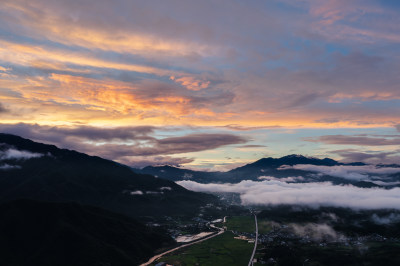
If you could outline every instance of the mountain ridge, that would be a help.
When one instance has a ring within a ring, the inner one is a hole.
[[[0,133],[0,217],[0,255],[2,262],[11,266],[82,265],[137,265],[152,256],[161,248],[175,246],[176,242],[167,234],[166,228],[150,227],[143,223],[153,224],[158,221],[177,219],[190,219],[197,215],[207,205],[220,202],[216,196],[190,191],[169,180],[158,178],[151,175],[136,173],[128,166],[98,157],[37,142],[14,135]]]
[[[251,163],[235,168],[225,172],[203,172],[169,166],[148,166],[142,169],[135,170],[142,173],[151,174],[163,178],[175,181],[190,180],[202,183],[238,183],[244,180],[249,180],[258,181],[260,177],[270,176],[276,178],[281,178],[303,176],[309,177],[296,182],[331,182],[337,184],[352,184],[361,187],[378,187],[382,186],[369,181],[361,180],[352,180],[338,176],[333,176],[327,173],[318,173],[312,170],[307,170],[308,167],[301,169],[301,167],[293,167],[299,165],[304,166],[323,167],[333,167],[338,166],[346,167],[359,166],[361,167],[369,165],[361,162],[342,163],[330,158],[321,159],[314,157],[308,157],[296,154],[292,154],[277,158],[269,157],[260,159]],[[399,177],[400,179],[400,165],[394,164],[389,165],[379,164],[375,167],[380,168],[384,167],[399,168]]]
[[[83,204],[96,206],[135,217],[150,215],[185,215],[196,212],[199,207],[218,200],[210,194],[192,192],[178,185],[171,181],[140,173],[136,173],[129,167],[112,161],[66,149],[60,149],[53,145],[39,143],[13,135],[0,133],[0,140],[1,145],[0,150],[3,154],[2,163],[14,167],[8,170],[1,168],[0,185],[0,202],[23,198],[47,201],[73,201]],[[8,157],[3,155],[11,151],[19,156],[30,153],[42,155],[29,159]]]

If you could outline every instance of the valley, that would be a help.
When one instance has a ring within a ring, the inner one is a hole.
[[[255,254],[254,265],[335,265],[339,263],[345,265],[387,265],[397,265],[400,259],[397,252],[400,246],[400,220],[394,219],[383,224],[376,217],[398,217],[400,212],[395,210],[361,211],[339,208],[325,208],[317,209],[301,208],[294,206],[278,206],[265,209],[255,207],[253,211],[257,212],[259,230],[258,244]],[[255,238],[255,229],[254,218],[248,211],[245,215],[226,217],[226,222],[216,224],[226,229],[223,234],[212,239],[180,249],[161,257],[151,265],[163,265],[162,263],[177,265],[225,265],[246,265],[245,258],[250,258]]]
[[[177,180],[176,176],[181,176],[181,169],[167,172],[163,167],[163,179],[140,171],[136,173],[129,167],[104,159],[35,142],[12,135],[0,134],[2,163],[11,166],[0,171],[0,212],[5,218],[0,222],[1,248],[2,256],[9,266],[38,265],[67,256],[64,265],[94,265],[108,263],[115,265],[246,265],[254,255],[253,265],[370,265],[397,265],[400,261],[398,254],[400,243],[400,209],[367,205],[379,201],[377,197],[369,199],[371,193],[385,194],[385,204],[392,202],[396,207],[398,169],[397,165],[362,168],[358,175],[373,182],[382,181],[381,185],[370,187],[360,186],[359,182],[344,183],[348,176],[316,174],[314,169],[328,173],[333,167],[345,167],[346,171],[359,171],[357,164],[343,165],[328,159],[312,159],[300,156],[289,156],[278,159],[261,160],[231,172],[246,174],[253,170],[253,180],[242,180],[238,173],[230,183],[200,183],[201,179],[191,176],[197,181]],[[319,189],[328,186],[330,193],[336,189],[353,189],[363,197],[352,201],[357,205],[338,206],[336,197],[314,191],[312,196],[301,191],[315,186]],[[265,180],[254,177],[269,172],[287,174]],[[290,168],[298,175],[292,179],[283,169]],[[298,202],[283,203],[291,193]],[[221,178],[228,179],[230,172],[216,174]],[[252,203],[264,198],[272,202],[260,204]],[[48,252],[55,253],[55,257],[47,257]],[[257,215],[257,235],[255,220],[253,214]]]

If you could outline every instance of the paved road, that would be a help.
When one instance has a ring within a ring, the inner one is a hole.
[[[150,260],[145,263],[144,263],[139,266],[145,266],[149,265],[161,257],[167,254],[175,251],[188,246],[204,241],[212,238],[223,233],[224,233],[224,229],[216,227],[214,227],[220,230],[218,233],[212,235],[205,238],[200,239],[196,241],[186,244],[180,246],[167,251],[152,257]]]
[[[258,237],[258,226],[256,214],[254,214],[256,229],[255,234],[256,232],[256,235],[254,247],[253,252],[250,259],[248,266],[252,266],[253,265],[253,261],[257,247]]]

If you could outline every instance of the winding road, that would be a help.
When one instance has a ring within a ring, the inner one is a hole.
[[[215,228],[219,230],[220,231],[212,235],[195,241],[190,243],[186,244],[180,246],[167,251],[157,255],[153,256],[150,260],[145,263],[144,263],[139,266],[145,266],[149,265],[161,257],[167,254],[175,251],[188,246],[204,241],[212,238],[223,233],[224,233],[224,229],[220,228],[214,226],[213,228]]]
[[[223,233],[224,233],[224,229],[213,226],[209,226],[220,231],[212,235],[195,241],[187,244],[182,245],[162,253],[154,256],[149,260],[145,263],[144,263],[139,266],[145,266],[149,265],[158,259],[167,254],[175,251],[188,246],[207,240]],[[253,214],[254,216],[256,228],[255,232],[256,234],[255,242],[253,250],[248,266],[252,266],[255,254],[257,248],[258,236],[258,227],[257,218],[256,214]],[[224,223],[226,220],[226,215],[224,218]]]
[[[254,214],[256,229],[255,234],[256,232],[256,235],[254,247],[253,252],[250,259],[248,266],[252,266],[253,264],[253,262],[255,254],[257,248],[258,236],[258,227],[257,218],[256,214]]]

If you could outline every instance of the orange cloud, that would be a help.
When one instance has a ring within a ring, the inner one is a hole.
[[[52,73],[48,79],[38,78],[29,78],[24,86],[19,87],[17,90],[21,92],[24,98],[32,101],[49,102],[56,103],[60,105],[72,105],[79,106],[83,109],[104,112],[104,118],[111,115],[113,120],[117,117],[124,119],[128,117],[132,119],[141,119],[155,118],[162,120],[168,118],[177,120],[186,116],[191,115],[202,117],[215,115],[215,113],[206,108],[196,108],[188,97],[177,94],[173,91],[162,93],[162,89],[160,84],[154,84],[156,90],[161,90],[154,94],[151,85],[142,85],[148,88],[140,88],[141,85],[133,86],[132,84],[115,80],[98,80],[89,78],[67,75],[56,74]]]
[[[7,72],[11,70],[10,68],[7,68],[0,66],[0,71],[5,72]]]
[[[176,78],[175,76],[171,76],[170,79],[181,85],[185,87],[189,90],[197,91],[202,89],[206,89],[210,85],[210,81],[206,81],[194,78],[195,77],[187,76]]]
[[[86,123],[117,123],[126,124],[139,123],[208,125],[221,126],[228,124],[237,124],[254,127],[279,125],[290,127],[358,127],[385,126],[399,119],[394,115],[374,115],[356,120],[358,115],[363,115],[362,110],[352,115],[326,110],[319,111],[307,109],[307,105],[314,99],[336,102],[348,98],[356,98],[382,100],[399,98],[393,89],[382,90],[378,92],[364,88],[335,94],[331,96],[312,92],[319,85],[308,81],[309,77],[294,79],[290,72],[275,80],[272,75],[257,79],[257,75],[240,77],[237,72],[224,72],[215,79],[220,81],[218,89],[225,92],[228,100],[224,101],[224,94],[212,86],[203,66],[199,66],[187,73],[173,69],[190,69],[171,67],[172,63],[167,67],[161,68],[157,56],[167,56],[169,64],[175,55],[180,61],[187,54],[213,55],[221,48],[194,41],[189,43],[172,36],[159,36],[155,33],[145,33],[115,26],[75,23],[73,18],[50,12],[46,7],[26,1],[15,0],[6,2],[1,8],[11,12],[22,28],[30,29],[23,34],[40,40],[44,43],[49,40],[72,46],[66,49],[30,44],[22,44],[10,41],[0,40],[0,61],[23,66],[32,70],[39,69],[48,74],[41,76],[14,75],[8,68],[0,67],[0,81],[2,86],[20,94],[20,98],[0,93],[0,99],[5,100],[15,110],[24,114],[23,118],[17,115],[5,114],[7,119],[15,121],[28,120],[46,122],[80,120]],[[344,1],[332,1],[328,4],[317,6],[310,13],[326,22],[323,26],[330,25],[344,17],[340,14]],[[91,74],[99,75],[117,70],[154,75],[153,81],[131,83],[115,80],[118,78],[86,78],[78,75]],[[157,64],[129,63],[108,57],[104,51],[115,51],[119,53],[157,58]],[[168,77],[180,86],[174,86],[165,81]],[[51,72],[68,72],[72,75],[57,74]],[[78,52],[75,47],[86,47]],[[356,11],[349,9],[350,14]]]
[[[230,124],[236,124],[253,127],[270,126],[278,126],[293,128],[322,128],[392,126],[393,121],[399,121],[395,114],[389,116],[385,114],[368,115],[368,123],[363,123],[364,118],[358,114],[359,120],[354,120],[354,113],[349,114],[345,111],[332,113],[328,110],[295,112],[270,112],[255,110],[239,111],[235,109],[235,105],[227,106],[218,112],[219,102],[199,105],[190,96],[183,94],[166,84],[154,82],[133,84],[121,81],[109,79],[99,80],[92,78],[52,73],[48,77],[10,78],[0,77],[1,84],[12,89],[13,93],[0,92],[0,100],[7,104],[13,112],[3,114],[2,119],[3,123],[28,122],[37,122],[43,124],[72,123],[76,121],[96,125],[138,125],[143,124],[166,125],[223,126]],[[205,104],[209,100],[205,99]]]
[[[142,65],[121,63],[100,59],[86,54],[61,50],[45,48],[26,44],[21,44],[4,41],[0,41],[0,57],[2,61],[8,62],[21,65],[34,67],[38,65],[41,67],[47,66],[54,70],[59,69],[64,65],[61,64],[72,64],[80,66],[99,68],[105,68],[138,72],[142,73],[153,74],[161,76],[168,76],[178,72]]]
[[[237,109],[235,104],[222,106],[220,102],[205,98],[199,103],[191,94],[196,92],[179,91],[176,87],[163,83],[154,81],[146,81],[135,84],[111,79],[98,80],[94,78],[52,73],[48,76],[32,76],[23,78],[16,76],[0,77],[0,83],[6,88],[11,88],[9,93],[5,90],[0,91],[0,100],[10,107],[11,112],[2,115],[2,122],[6,123],[27,122],[37,122],[43,124],[72,123],[77,122],[98,125],[141,125],[146,124],[167,125],[222,126],[229,124],[237,124],[250,127],[277,126],[293,128],[320,128],[392,126],[393,121],[398,121],[396,114],[363,114],[364,110],[357,111],[337,110],[331,111],[327,110],[294,112],[283,111],[270,112],[254,109],[243,110]],[[365,93],[365,97],[373,97]],[[378,97],[387,97],[383,94]],[[337,95],[338,98],[346,95]]]
[[[69,45],[74,45],[91,49],[97,49],[125,53],[140,54],[144,56],[159,54],[170,56],[183,55],[199,54],[208,55],[216,53],[221,48],[213,47],[208,44],[200,44],[197,42],[186,42],[170,38],[171,39],[161,38],[154,34],[148,34],[120,27],[110,28],[105,25],[101,25],[90,23],[77,22],[73,17],[55,13],[48,6],[22,0],[16,0],[3,3],[2,9],[14,14],[19,24],[29,29],[29,32],[35,37],[39,36],[52,41]]]

